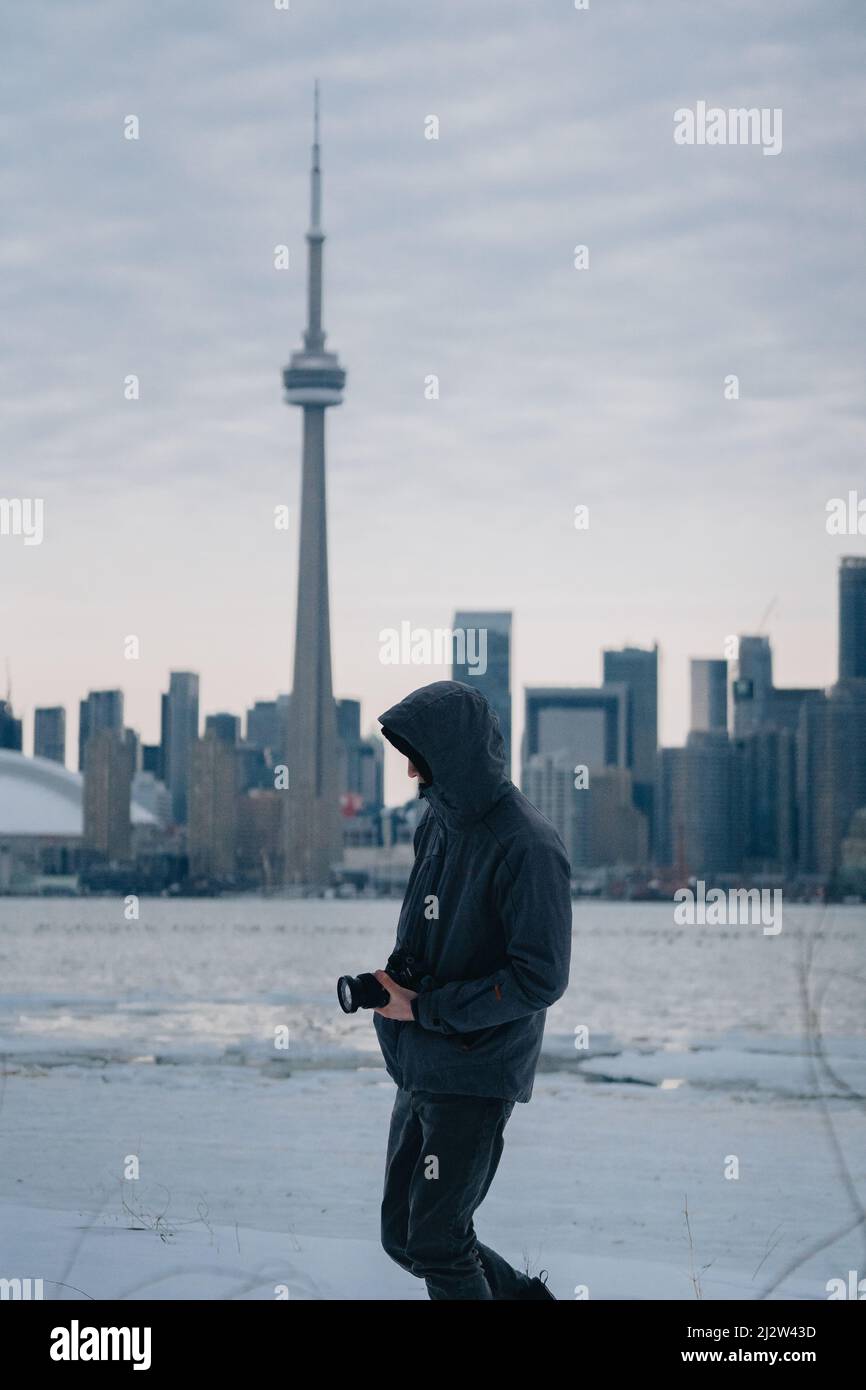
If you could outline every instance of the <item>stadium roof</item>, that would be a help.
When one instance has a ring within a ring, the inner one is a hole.
[[[55,836],[65,838],[80,838],[83,834],[83,777],[58,763],[39,757],[28,757],[19,752],[0,749],[0,836]],[[158,822],[151,813],[133,802],[131,822],[135,825],[153,825]]]

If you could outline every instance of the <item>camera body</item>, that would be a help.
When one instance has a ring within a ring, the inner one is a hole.
[[[396,948],[389,957],[384,970],[394,982],[404,988],[419,992],[428,972],[422,963],[410,953],[401,948]]]
[[[355,977],[344,975],[339,978],[337,984],[338,1002],[345,1013],[353,1013],[362,1008],[375,1008],[387,1006],[391,995],[370,972]],[[390,955],[384,968],[389,977],[397,984],[406,989],[419,992],[424,981],[428,978],[426,969],[410,952],[398,947]]]

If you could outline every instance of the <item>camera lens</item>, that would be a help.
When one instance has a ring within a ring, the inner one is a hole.
[[[384,1007],[389,1002],[390,996],[373,974],[367,973],[354,977],[346,975],[339,977],[337,984],[338,1002],[345,1013],[353,1013],[360,1008]]]
[[[337,990],[338,1000],[343,1011],[347,1013],[352,1013],[356,1011],[359,1006],[354,997],[352,987],[354,982],[351,976],[341,976],[337,983]]]

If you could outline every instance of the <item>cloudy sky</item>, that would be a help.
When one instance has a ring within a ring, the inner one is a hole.
[[[66,704],[74,737],[78,698],[90,688],[124,687],[128,722],[153,741],[169,669],[200,671],[203,712],[243,708],[290,686],[296,570],[300,413],[282,404],[280,372],[302,332],[312,80],[322,81],[327,332],[349,373],[345,403],[327,419],[335,690],[362,699],[365,725],[409,689],[445,674],[441,669],[381,665],[379,633],[389,626],[447,626],[456,607],[513,608],[516,728],[524,684],[597,683],[603,646],[661,643],[663,741],[681,742],[688,725],[688,656],[721,655],[727,634],[765,630],[773,640],[778,684],[829,684],[835,676],[837,557],[866,551],[866,537],[827,535],[826,501],[866,485],[864,462],[864,139],[866,20],[860,0],[594,1],[582,12],[569,0],[375,0],[157,2],[68,0],[63,6],[19,6],[6,15],[3,180],[2,495],[45,498],[45,541],[38,547],[0,536],[0,643],[29,748],[35,704]],[[674,144],[674,111],[697,104],[782,109],[783,149]],[[273,510],[292,507],[290,532],[274,530]],[[289,270],[274,269],[274,246],[290,247]],[[124,637],[140,638],[140,659],[124,660]],[[140,400],[123,399],[127,375],[139,376]],[[589,506],[589,530],[574,530],[576,505]],[[427,375],[439,377],[440,399],[424,399]],[[589,269],[574,269],[577,244],[589,247]],[[127,116],[139,118],[140,139],[123,138]],[[728,375],[739,377],[739,400],[723,397]],[[439,118],[439,140],[424,138],[429,116]],[[388,790],[402,793],[395,754]]]

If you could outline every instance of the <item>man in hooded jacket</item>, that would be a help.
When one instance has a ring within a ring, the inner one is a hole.
[[[547,1008],[563,995],[568,982],[571,942],[570,867],[557,831],[508,779],[499,720],[480,691],[460,682],[442,681],[420,688],[380,716],[383,734],[408,760],[426,808],[414,836],[415,858],[399,919],[395,944],[423,966],[418,991],[403,988],[381,970],[375,974],[390,996],[388,1005],[375,1010],[374,1024],[388,1072],[398,1088],[390,1125],[382,1215],[382,1246],[402,1267],[425,1279],[430,1299],[552,1299],[543,1280],[520,1273],[476,1238],[472,1218],[490,1186],[503,1150],[503,1131],[516,1102],[530,1101]]]

